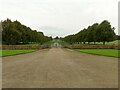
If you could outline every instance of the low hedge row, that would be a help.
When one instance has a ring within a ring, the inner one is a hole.
[[[66,45],[68,46],[63,46],[63,48],[77,49],[119,49],[120,51],[120,46],[112,45]],[[18,49],[16,50],[29,49],[40,49],[51,48],[48,46],[28,46],[14,45],[2,45],[1,47],[0,45],[0,49],[6,50],[9,49],[13,50]]]
[[[50,48],[47,46],[27,46],[15,45],[2,45],[4,46],[0,46],[0,49],[7,50],[8,49],[13,50],[18,49],[16,50],[29,49],[41,49]]]
[[[120,46],[112,45],[67,45],[69,46],[64,46],[64,48],[77,49],[120,49]]]

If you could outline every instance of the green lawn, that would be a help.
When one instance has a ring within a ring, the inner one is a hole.
[[[120,50],[110,49],[75,49],[75,50],[80,52],[92,54],[105,56],[116,57],[120,57],[120,55],[118,55],[118,52],[120,52]]]
[[[36,50],[0,50],[0,56],[8,56],[21,54],[28,53],[35,51]]]

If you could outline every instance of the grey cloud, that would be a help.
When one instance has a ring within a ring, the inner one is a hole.
[[[115,32],[118,33],[118,19],[117,14],[118,16],[118,9],[117,11],[118,5],[118,1],[120,0],[103,0],[105,1],[97,0],[1,0],[0,7],[1,12],[0,19],[3,20],[7,18],[9,18],[13,20],[17,20],[33,29],[39,30],[43,31],[46,35],[53,36],[59,35],[60,36],[64,36],[73,33],[75,33],[83,29],[83,28],[87,28],[90,25],[97,22],[99,23],[103,20],[106,19],[110,21],[113,27],[114,26],[116,28]]]

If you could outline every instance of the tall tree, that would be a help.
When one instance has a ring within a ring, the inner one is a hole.
[[[99,35],[98,38],[99,36],[101,43],[102,41],[104,45],[106,41],[107,42],[115,40],[115,37],[114,28],[111,27],[110,22],[109,22],[106,20],[104,20],[98,27],[97,32],[99,32]]]
[[[90,26],[86,29],[84,29],[79,32],[78,33],[73,35],[69,35],[63,38],[64,41],[65,39],[65,41],[70,43],[77,42],[83,42],[85,45],[86,42],[91,43],[89,42],[94,42],[95,45],[95,42],[103,42],[104,45],[106,43],[104,42],[109,42],[115,40],[116,38],[115,39],[116,36],[114,30],[116,28],[112,27],[111,28],[110,22],[109,22],[106,20],[105,20],[101,23],[100,24],[96,23],[91,26]]]
[[[12,22],[10,19],[8,19],[4,21],[3,20],[2,25],[3,29],[2,34],[3,39],[2,40],[4,44],[9,44],[9,45],[11,44],[28,43],[34,42],[41,43],[41,44],[50,40],[51,40],[51,38],[46,36],[43,36],[45,35],[41,32],[37,32],[36,30],[32,30],[31,28],[26,26],[22,24],[18,21],[17,20]]]

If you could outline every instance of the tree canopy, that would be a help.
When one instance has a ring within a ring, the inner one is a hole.
[[[87,26],[89,27],[86,29],[85,28],[76,34],[70,35],[67,36],[63,38],[63,40],[71,44],[76,42],[80,43],[83,42],[85,44],[87,41],[89,45],[90,42],[94,42],[95,45],[95,42],[103,42],[104,45],[106,43],[104,42],[109,42],[115,40],[116,39],[116,35],[114,31],[116,29],[113,27],[111,27],[110,22],[106,20],[104,20],[104,21],[100,23],[101,24],[96,23],[91,26]]]
[[[3,27],[2,34],[2,40],[3,44],[12,45],[23,43],[23,44],[32,42],[36,42],[41,44],[45,42],[49,41],[53,38],[44,35],[43,32],[39,32],[35,30],[33,30],[29,27],[26,26],[22,24],[18,21],[16,20],[17,21],[12,21],[9,19],[2,21],[2,29]]]

